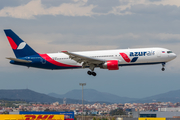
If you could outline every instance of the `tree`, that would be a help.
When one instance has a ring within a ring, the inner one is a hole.
[[[112,119],[113,120],[115,120],[114,116]]]
[[[93,116],[93,120],[96,120],[95,116],[94,118]]]
[[[123,109],[118,109],[110,111],[110,115],[125,115],[125,111],[124,113]]]
[[[9,112],[7,111],[5,111],[1,114],[9,114]]]
[[[56,110],[51,110],[48,108],[47,108],[43,111],[48,112],[52,111],[50,112],[56,112]]]
[[[24,108],[20,111],[29,111],[25,108]]]
[[[51,110],[48,108],[43,111],[48,112]]]
[[[103,117],[102,120],[108,120],[108,119]]]

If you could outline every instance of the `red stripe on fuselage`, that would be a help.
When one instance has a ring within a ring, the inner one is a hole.
[[[13,50],[14,48],[14,50],[17,49],[18,46],[17,45],[11,37],[7,36],[7,38]]]
[[[129,63],[131,61],[129,57],[124,53],[120,53],[120,54],[125,61]]]
[[[46,54],[39,54],[42,58],[51,63],[57,66],[66,67],[79,67],[81,66],[69,65],[58,62],[54,60]]]

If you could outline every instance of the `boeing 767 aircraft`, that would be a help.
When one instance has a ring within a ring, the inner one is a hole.
[[[9,57],[11,65],[12,64],[38,68],[55,70],[58,69],[71,69],[84,68],[88,68],[91,70],[87,72],[89,76],[90,75],[96,76],[94,69],[97,67],[104,69],[113,70],[118,70],[120,65],[121,66],[142,65],[158,64],[162,64],[162,71],[166,70],[165,69],[165,64],[170,61],[176,58],[176,54],[174,53],[170,50],[163,48],[148,48],[126,49],[107,50],[95,51],[73,52],[66,51],[62,51],[59,53],[52,53],[42,54],[38,53],[32,49],[29,45],[20,38],[10,29],[8,29],[4,30],[4,31],[16,57],[16,58]]]

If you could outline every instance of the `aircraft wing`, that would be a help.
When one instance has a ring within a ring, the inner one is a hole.
[[[27,63],[31,63],[32,61],[25,60],[14,58],[5,58],[11,60],[18,62]]]
[[[105,62],[105,60],[95,58],[82,55],[76,54],[77,53],[73,53],[66,51],[60,51],[62,52],[70,56],[68,57],[74,60],[79,63],[83,63],[81,62],[88,64],[88,65],[92,64],[96,64],[97,65],[101,64]]]

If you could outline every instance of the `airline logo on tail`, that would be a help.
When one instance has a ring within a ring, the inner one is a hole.
[[[25,42],[21,42],[18,47],[17,50],[22,49],[26,46],[26,43]]]
[[[23,49],[26,45],[26,43],[25,42],[21,42],[18,47],[18,45],[17,45],[11,37],[7,36],[7,40],[8,39],[11,46],[13,50],[19,50]]]

